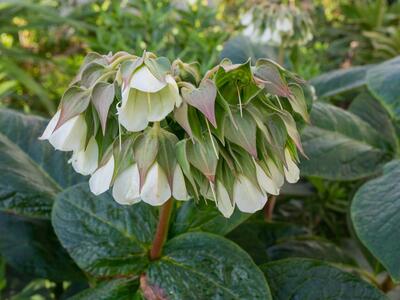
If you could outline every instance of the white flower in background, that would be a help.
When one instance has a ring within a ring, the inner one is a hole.
[[[295,183],[299,180],[300,176],[300,171],[297,165],[296,164],[293,160],[290,153],[289,149],[285,148],[285,158],[287,166],[287,169],[285,166],[284,169],[285,177],[288,183]]]
[[[141,201],[142,200],[150,205],[157,206],[164,204],[172,196],[177,200],[188,200],[189,198],[186,187],[183,174],[181,168],[177,165],[174,172],[172,187],[172,193],[166,174],[160,165],[156,161],[147,173],[141,192],[140,189],[140,178],[137,164],[132,165],[116,177],[113,189],[113,197],[119,204],[126,205],[130,205]]]
[[[269,27],[265,29],[260,39],[261,41],[261,42],[265,43],[269,42],[272,38],[272,32],[270,28]]]
[[[98,146],[95,137],[91,137],[87,146],[85,150],[83,147],[79,150],[75,150],[70,161],[75,171],[83,175],[89,175],[93,173],[97,169],[98,165],[99,153]]]
[[[288,17],[281,17],[276,20],[276,30],[282,32],[292,32],[293,28],[293,25],[291,21]]]
[[[78,115],[65,122],[65,123],[55,130],[57,124],[60,117],[60,111],[59,109],[50,121],[42,135],[39,139],[42,140],[48,140],[53,147],[58,150],[65,151],[74,151],[82,148],[86,138],[87,130],[87,126],[83,114]]]
[[[108,159],[106,163],[98,168],[92,175],[89,181],[89,185],[90,189],[93,194],[98,195],[103,193],[109,189],[113,177],[114,171],[114,167],[115,163],[113,154]]]
[[[274,43],[279,45],[280,43],[281,45],[282,39],[279,31],[275,30],[274,30],[272,34],[272,38],[271,39]]]
[[[267,195],[261,191],[258,187],[255,186],[253,182],[241,173],[236,179],[234,184],[233,191],[233,195],[234,201],[240,211],[248,213],[253,213],[258,210],[262,209],[267,201]]]
[[[133,74],[127,87],[122,86],[122,103],[118,110],[118,118],[120,123],[129,131],[140,131],[146,128],[149,122],[162,121],[174,108],[174,106],[180,106],[182,100],[179,94],[179,90],[174,78],[170,75],[166,75],[163,81],[156,78],[144,64]]]

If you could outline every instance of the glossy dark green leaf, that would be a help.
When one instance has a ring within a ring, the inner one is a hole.
[[[379,129],[379,132],[382,138],[386,140],[391,146],[395,150],[398,146],[396,131],[392,121],[387,111],[381,103],[368,92],[363,92],[358,95],[352,102],[348,110],[353,113],[369,124],[374,128]]]
[[[400,281],[400,234],[396,229],[400,220],[400,187],[399,183],[400,173],[400,161],[396,160],[387,164],[384,168],[383,175],[364,184],[357,192],[354,197],[351,207],[351,217],[355,231],[361,241],[384,266],[395,281]]]
[[[267,223],[263,220],[250,220],[243,223],[227,235],[227,237],[236,243],[250,254],[251,256],[257,264],[265,263],[271,260],[268,252],[268,248],[276,244],[280,239],[291,238],[308,234],[308,231],[304,228],[293,224],[285,223]]]
[[[353,180],[367,177],[377,173],[383,164],[391,159],[392,155],[389,145],[376,129],[352,113],[331,105],[319,102],[314,104],[311,116],[311,125],[306,127],[302,133],[302,141],[304,150],[309,159],[302,159],[300,166],[302,175],[315,176],[327,179],[338,180]]]
[[[139,283],[138,279],[121,278],[123,279],[116,279],[108,281],[103,282],[99,284],[95,287],[87,289],[72,297],[67,299],[72,300],[118,300],[135,300],[134,295],[136,290],[138,289]]]
[[[372,65],[367,65],[365,66],[360,66],[344,69],[333,71],[322,75],[311,80],[310,83],[315,87],[316,93],[318,97],[328,97],[332,96],[353,90],[361,87],[366,84],[366,74],[369,69],[371,69]]]
[[[128,207],[117,204],[113,199],[110,192],[105,193],[96,197],[89,190],[87,184],[79,184],[64,191],[58,196],[53,209],[52,221],[56,234],[64,247],[79,266],[85,271],[95,276],[115,276],[138,275],[148,265],[148,253],[154,235],[157,222],[156,212],[148,204],[141,203]]]
[[[225,218],[217,208],[214,202],[212,201],[207,202],[203,201],[197,203],[192,200],[187,202],[186,202],[178,208],[174,218],[172,222],[170,232],[172,236],[175,236],[186,232],[201,231],[222,235],[227,234],[240,224],[250,217],[251,214],[242,213],[237,208],[230,218]]]
[[[146,273],[146,286],[156,291],[160,295],[170,300],[193,299],[259,299],[265,300],[272,299],[268,286],[262,273],[247,254],[235,244],[224,238],[215,235],[204,233],[188,233],[174,238],[166,243],[162,257],[157,261],[151,263]]]
[[[21,217],[11,214],[0,212],[0,251],[8,263],[22,274],[31,275],[43,278],[48,278],[57,281],[70,280],[74,281],[84,279],[80,271],[59,243],[48,220],[42,220],[31,218]]]
[[[399,99],[400,89],[400,55],[375,67],[368,71],[367,76],[367,84],[368,88],[371,92],[386,108],[392,117],[398,120],[400,119],[400,103]]]
[[[261,266],[270,286],[272,295],[274,300],[290,300],[294,299],[309,300],[333,299],[338,300],[377,300],[386,299],[385,295],[376,288],[353,274],[347,273],[327,263],[316,260],[296,258],[281,260],[265,264]]]
[[[75,174],[72,170],[71,166],[67,164],[68,157],[64,154],[60,152],[56,152],[47,142],[39,141],[38,139],[47,123],[45,119],[37,117],[24,115],[10,110],[0,110],[0,174],[0,210],[13,212],[24,215],[45,218],[49,218],[54,197],[64,187],[81,180],[82,177]]]

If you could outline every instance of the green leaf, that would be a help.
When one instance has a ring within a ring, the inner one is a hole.
[[[240,146],[246,150],[250,154],[254,157],[257,157],[256,132],[257,127],[255,122],[250,113],[245,110],[242,115],[238,112],[232,114],[233,120],[228,119],[225,123],[225,137],[232,142]]]
[[[60,104],[61,108],[60,116],[56,125],[55,130],[61,126],[66,122],[72,118],[84,112],[88,108],[91,97],[91,91],[77,86],[72,86],[65,92],[63,96]]]
[[[192,200],[185,203],[178,208],[171,226],[170,233],[174,236],[187,232],[200,231],[208,232],[221,235],[227,234],[252,215],[250,214],[243,213],[236,209],[230,218],[225,218],[218,210],[213,201],[208,202],[202,201],[196,202]]]
[[[87,289],[72,297],[67,299],[72,300],[110,300],[114,299],[123,300],[131,300],[136,299],[132,296],[138,288],[139,284],[137,279],[131,279],[124,278],[120,279],[116,279],[108,281],[103,282],[99,284],[93,288]]]
[[[182,88],[182,96],[187,103],[201,111],[211,124],[215,127],[217,127],[215,115],[215,103],[217,91],[214,81],[210,80],[211,79],[207,79],[202,81],[197,89],[190,90],[187,88]]]
[[[37,138],[40,136],[46,125],[46,120],[38,117],[28,116],[8,110],[0,110],[0,174],[0,210],[14,212],[22,215],[45,218],[49,218],[54,197],[64,187],[79,181],[82,177],[75,175],[71,168],[68,164],[66,155],[60,152],[55,152],[53,148],[46,142],[40,142]]]
[[[296,258],[292,258],[273,262],[262,265],[261,267],[270,285],[272,295],[274,300],[287,300],[291,299],[312,300],[330,299],[341,300],[357,299],[368,300],[375,300],[386,299],[385,295],[376,288],[354,275],[345,272],[327,263],[316,260]]]
[[[400,261],[399,257],[400,249],[400,236],[397,230],[395,229],[400,221],[400,188],[399,184],[400,172],[400,161],[396,160],[387,164],[383,170],[383,175],[366,183],[357,191],[352,202],[351,209],[351,217],[356,233],[361,241],[382,264],[388,271],[393,279],[398,282],[400,281]]]
[[[156,290],[159,295],[171,300],[192,299],[272,299],[268,286],[262,274],[246,252],[230,241],[215,235],[203,233],[187,233],[174,238],[166,243],[162,257],[157,261],[151,263],[146,273],[146,286],[152,290]]]
[[[31,218],[17,216],[13,214],[4,213],[0,212],[0,251],[8,263],[22,274],[33,275],[37,277],[46,278],[57,281],[70,280],[76,281],[83,279],[83,276],[66,252],[59,243],[48,220],[42,220]]]
[[[99,82],[94,86],[91,97],[91,100],[99,116],[100,122],[102,129],[103,135],[105,135],[106,125],[108,114],[110,107],[114,100],[115,94],[115,87],[113,83]]]
[[[353,113],[369,124],[371,127],[379,129],[379,132],[382,138],[385,139],[394,151],[398,148],[396,130],[390,117],[387,111],[377,99],[367,92],[363,92],[358,95],[350,104],[349,111]]]
[[[64,247],[79,266],[85,271],[95,276],[116,276],[137,275],[144,270],[148,263],[148,252],[155,233],[157,218],[155,211],[145,203],[141,203],[128,207],[117,204],[113,199],[110,192],[105,193],[96,197],[90,192],[87,184],[80,184],[70,188],[59,194],[53,208],[52,221],[56,234]]]
[[[290,97],[290,91],[287,85],[276,64],[266,59],[261,59],[257,61],[254,71],[254,75],[260,80],[260,85],[261,83],[269,94],[276,95],[286,97]]]
[[[308,234],[308,231],[304,228],[293,224],[285,223],[267,223],[263,220],[249,220],[239,226],[227,235],[228,238],[232,240],[249,253],[257,264],[261,264],[271,260],[268,254],[267,249],[277,243],[278,240],[287,238],[291,238]]]
[[[312,176],[335,180],[353,180],[367,177],[377,173],[385,162],[391,159],[392,155],[390,147],[377,130],[355,115],[349,112],[334,106],[322,102],[314,104],[311,116],[311,125],[306,127],[302,133],[302,141],[304,150],[309,159],[302,159],[300,166],[303,175]]]
[[[392,59],[370,69],[367,74],[367,86],[370,91],[386,108],[392,117],[399,121],[400,117],[400,103],[399,99],[400,91],[400,58],[399,56],[393,59]]]
[[[366,84],[366,75],[368,70],[372,68],[373,65],[368,65],[364,66],[358,66],[346,69],[337,70],[324,74],[313,79],[310,82],[315,88],[317,96],[322,98],[323,97],[328,97],[336,95],[356,89],[361,87]]]

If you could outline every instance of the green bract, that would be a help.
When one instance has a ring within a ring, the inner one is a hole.
[[[278,195],[285,179],[292,184],[299,179],[297,148],[303,152],[297,127],[298,123],[309,120],[307,105],[302,88],[304,82],[272,61],[261,58],[253,67],[249,61],[243,64],[233,64],[228,58],[207,72],[203,78],[190,65],[177,60],[171,64],[167,59],[146,51],[141,57],[118,51],[115,55],[89,54],[70,88],[65,92],[57,112],[40,139],[47,139],[56,149],[73,152],[70,162],[78,173],[91,176],[89,183],[92,193],[99,195],[113,187],[113,197],[118,203],[126,205],[136,203],[142,200],[152,205],[161,205],[172,197],[179,200],[187,200],[191,198],[212,200],[225,217],[230,217],[236,206],[243,212],[252,213],[264,207],[269,195]],[[184,81],[182,76],[188,75],[192,73],[193,81]]]

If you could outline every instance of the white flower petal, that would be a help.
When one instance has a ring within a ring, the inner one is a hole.
[[[221,182],[217,181],[216,190],[217,203],[217,207],[224,217],[229,218],[232,214],[234,210],[234,204],[233,204],[225,187]]]
[[[241,174],[240,174],[236,180],[234,184],[233,196],[235,204],[237,205],[240,211],[248,213],[253,213],[263,208],[267,200],[267,196],[262,193],[248,178]]]
[[[156,78],[150,71],[146,66],[143,66],[137,70],[133,75],[130,82],[130,87],[139,90],[143,92],[147,92],[154,93],[164,88],[167,84],[166,82],[163,82]]]
[[[293,161],[290,153],[288,149],[286,147],[285,152],[285,161],[286,159],[287,169],[285,166],[284,169],[285,177],[288,183],[295,183],[299,180],[300,176],[300,171],[298,167],[294,161]]]
[[[55,149],[63,151],[76,151],[82,148],[86,138],[87,131],[87,127],[83,113],[72,118],[66,122],[56,130],[53,133],[48,139]]]
[[[88,146],[87,144],[86,150],[82,149],[74,152],[71,160],[74,170],[78,173],[85,175],[89,175],[93,173],[97,169],[98,165],[98,159],[99,155],[98,146],[95,138],[93,136],[89,141]]]
[[[182,101],[182,99],[179,93],[179,89],[177,84],[175,80],[171,75],[167,75],[166,77],[166,81],[168,85],[169,95],[170,98],[175,102],[175,106],[178,107],[181,105]]]
[[[276,184],[264,171],[257,163],[255,163],[257,180],[262,189],[269,194],[275,195],[279,195],[280,189]]]
[[[112,195],[116,202],[122,205],[130,205],[141,201],[139,191],[139,171],[136,163],[125,170],[119,175],[117,177],[114,183]]]
[[[146,97],[149,97],[147,101],[148,105],[148,120],[152,122],[159,121],[163,120],[173,109],[175,104],[175,98],[171,97],[170,92],[168,86],[158,92],[153,94],[147,93]]]
[[[281,37],[279,31],[275,30],[272,34],[272,41],[277,44],[280,44],[282,40],[281,41]]]
[[[129,131],[135,132],[140,131],[146,128],[148,124],[148,113],[147,94],[137,90],[131,89],[129,93],[129,97],[122,106],[118,108],[118,118],[121,125],[123,126]]]
[[[260,38],[261,42],[266,43],[270,41],[272,37],[272,33],[270,28],[266,28],[261,37]]]
[[[171,196],[171,191],[166,174],[156,161],[152,166],[147,174],[144,184],[142,188],[141,195],[142,200],[151,205],[156,206],[161,205],[167,201]]]
[[[283,186],[284,182],[284,176],[273,161],[272,159],[267,159],[266,163],[271,175],[271,179],[274,181],[275,185],[279,188]]]
[[[114,171],[114,158],[115,157],[111,156],[107,163],[96,170],[92,175],[89,181],[89,185],[90,189],[93,194],[98,195],[108,190],[110,186],[112,179]]]
[[[186,187],[184,176],[182,171],[179,165],[177,165],[174,171],[173,178],[173,188],[172,194],[175,199],[185,201],[189,199],[189,198]]]
[[[42,136],[39,137],[40,140],[44,140],[49,139],[53,132],[59,120],[61,111],[59,109],[53,117],[52,117],[47,126],[44,132],[43,132]]]

